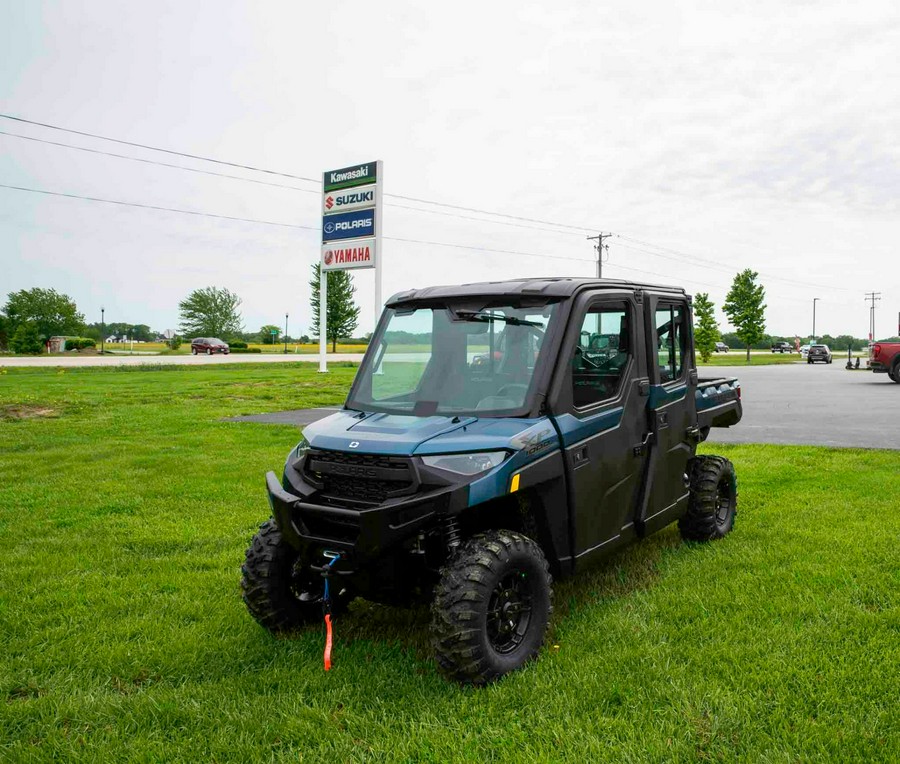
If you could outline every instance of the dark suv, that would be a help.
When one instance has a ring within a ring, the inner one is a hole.
[[[832,363],[832,354],[827,345],[819,344],[814,344],[810,346],[807,357],[807,362],[811,364],[818,361],[824,362],[830,364]]]
[[[194,338],[191,343],[191,351],[194,356],[200,353],[204,353],[208,355],[215,353],[229,354],[230,350],[229,345],[220,339],[214,338]]]
[[[794,347],[789,342],[783,341],[774,343],[771,347],[771,352],[774,353],[778,352],[779,353],[794,353]]]

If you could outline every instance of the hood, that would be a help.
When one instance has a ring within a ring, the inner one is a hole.
[[[516,450],[521,448],[519,435],[542,421],[547,429],[550,425],[545,419],[453,417],[440,416],[420,417],[379,413],[362,414],[354,411],[341,411],[305,427],[304,435],[312,447],[332,450],[408,456],[508,448]]]

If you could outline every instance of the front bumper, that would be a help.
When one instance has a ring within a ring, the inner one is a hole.
[[[274,518],[287,541],[297,549],[314,547],[329,551],[342,552],[361,563],[383,555],[392,547],[416,535],[439,516],[460,513],[468,504],[468,484],[450,486],[405,498],[392,500],[380,506],[358,509],[309,502],[285,490],[275,474],[271,471],[266,474],[267,491]]]

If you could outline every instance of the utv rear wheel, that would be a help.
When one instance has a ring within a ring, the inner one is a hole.
[[[251,614],[262,626],[275,633],[290,631],[322,618],[322,595],[324,584],[321,577],[298,566],[299,553],[287,543],[273,518],[261,525],[246,553],[241,584],[243,593],[243,599]]]
[[[690,491],[688,509],[686,513],[679,521],[679,529],[684,539],[694,541],[706,541],[722,538],[733,529],[737,508],[737,491],[735,471],[732,463],[723,457],[715,456],[698,456],[693,459],[690,466]]]
[[[442,570],[432,607],[433,644],[439,669],[446,677],[464,684],[483,685],[519,668],[536,655],[543,643],[552,607],[552,581],[546,559],[534,541],[516,532],[501,530],[475,536],[464,544]]]

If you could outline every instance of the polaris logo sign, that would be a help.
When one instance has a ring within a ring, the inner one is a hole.
[[[365,209],[346,213],[326,215],[323,220],[323,243],[335,240],[353,238],[365,236],[373,236],[375,232],[375,214],[373,209]]]
[[[350,211],[375,206],[375,189],[372,185],[367,187],[346,189],[324,194],[323,209],[323,214],[334,212]]]

